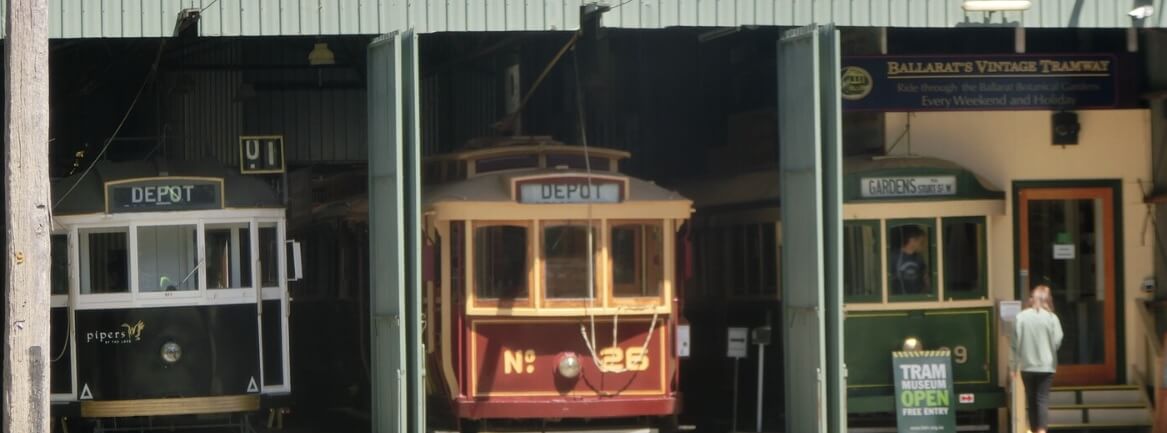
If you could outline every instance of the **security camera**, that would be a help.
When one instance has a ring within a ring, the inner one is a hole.
[[[1135,19],[1146,19],[1154,14],[1154,5],[1143,5],[1134,8],[1128,12],[1128,15]]]

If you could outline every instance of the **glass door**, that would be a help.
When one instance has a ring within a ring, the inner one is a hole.
[[[1117,366],[1116,305],[1116,238],[1114,200],[1115,190],[1109,187],[1089,188],[1022,188],[1018,189],[1019,272],[1022,296],[1027,296],[1028,289],[1038,284],[1045,284],[1051,287],[1055,311],[1061,321],[1064,337],[1058,356],[1058,368],[1054,385],[1091,385],[1116,383]]]

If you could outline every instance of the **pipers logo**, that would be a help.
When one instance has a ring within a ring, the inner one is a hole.
[[[867,96],[872,90],[874,83],[873,79],[869,73],[864,69],[856,66],[847,66],[842,69],[841,76],[841,97],[846,100],[860,100]]]
[[[133,324],[127,323],[121,324],[120,329],[103,331],[87,331],[85,343],[90,343],[95,342],[101,344],[130,344],[141,340],[141,336],[145,326],[144,321],[140,320]]]

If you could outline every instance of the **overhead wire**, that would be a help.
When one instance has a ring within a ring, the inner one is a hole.
[[[168,39],[162,39],[160,43],[151,67],[123,116],[111,136],[107,139],[98,153],[86,168],[52,206],[51,209],[58,207],[78,186],[89,174],[109,149],[111,145],[116,139],[139,101],[146,88],[153,82],[156,77],[161,58]]]
[[[595,319],[595,281],[594,238],[593,201],[588,199],[585,203],[587,226],[587,265],[588,299],[585,309],[588,315],[590,324],[590,336],[585,326],[581,322],[580,327],[581,335],[595,365],[602,373],[622,373],[627,371],[626,367],[610,367],[600,362],[596,349],[596,343],[597,337]],[[579,60],[578,53],[573,47],[572,51],[577,111],[580,134],[580,139],[584,157],[585,177],[589,194],[596,194],[593,179],[593,173],[590,161],[590,149],[587,137],[587,127],[584,101],[579,70]],[[646,351],[652,340],[659,317],[659,312],[656,308],[652,308],[653,312],[651,322],[640,352],[641,357],[646,356]],[[615,310],[613,314],[612,331],[612,347],[618,347],[618,324],[621,307]],[[604,392],[604,394],[613,395],[618,393],[610,393]]]

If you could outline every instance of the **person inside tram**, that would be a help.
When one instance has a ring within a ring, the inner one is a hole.
[[[893,282],[892,290],[894,294],[905,295],[920,295],[930,293],[931,289],[931,283],[927,264],[921,254],[928,252],[926,233],[916,225],[909,225],[901,228],[900,247],[891,259]]]

